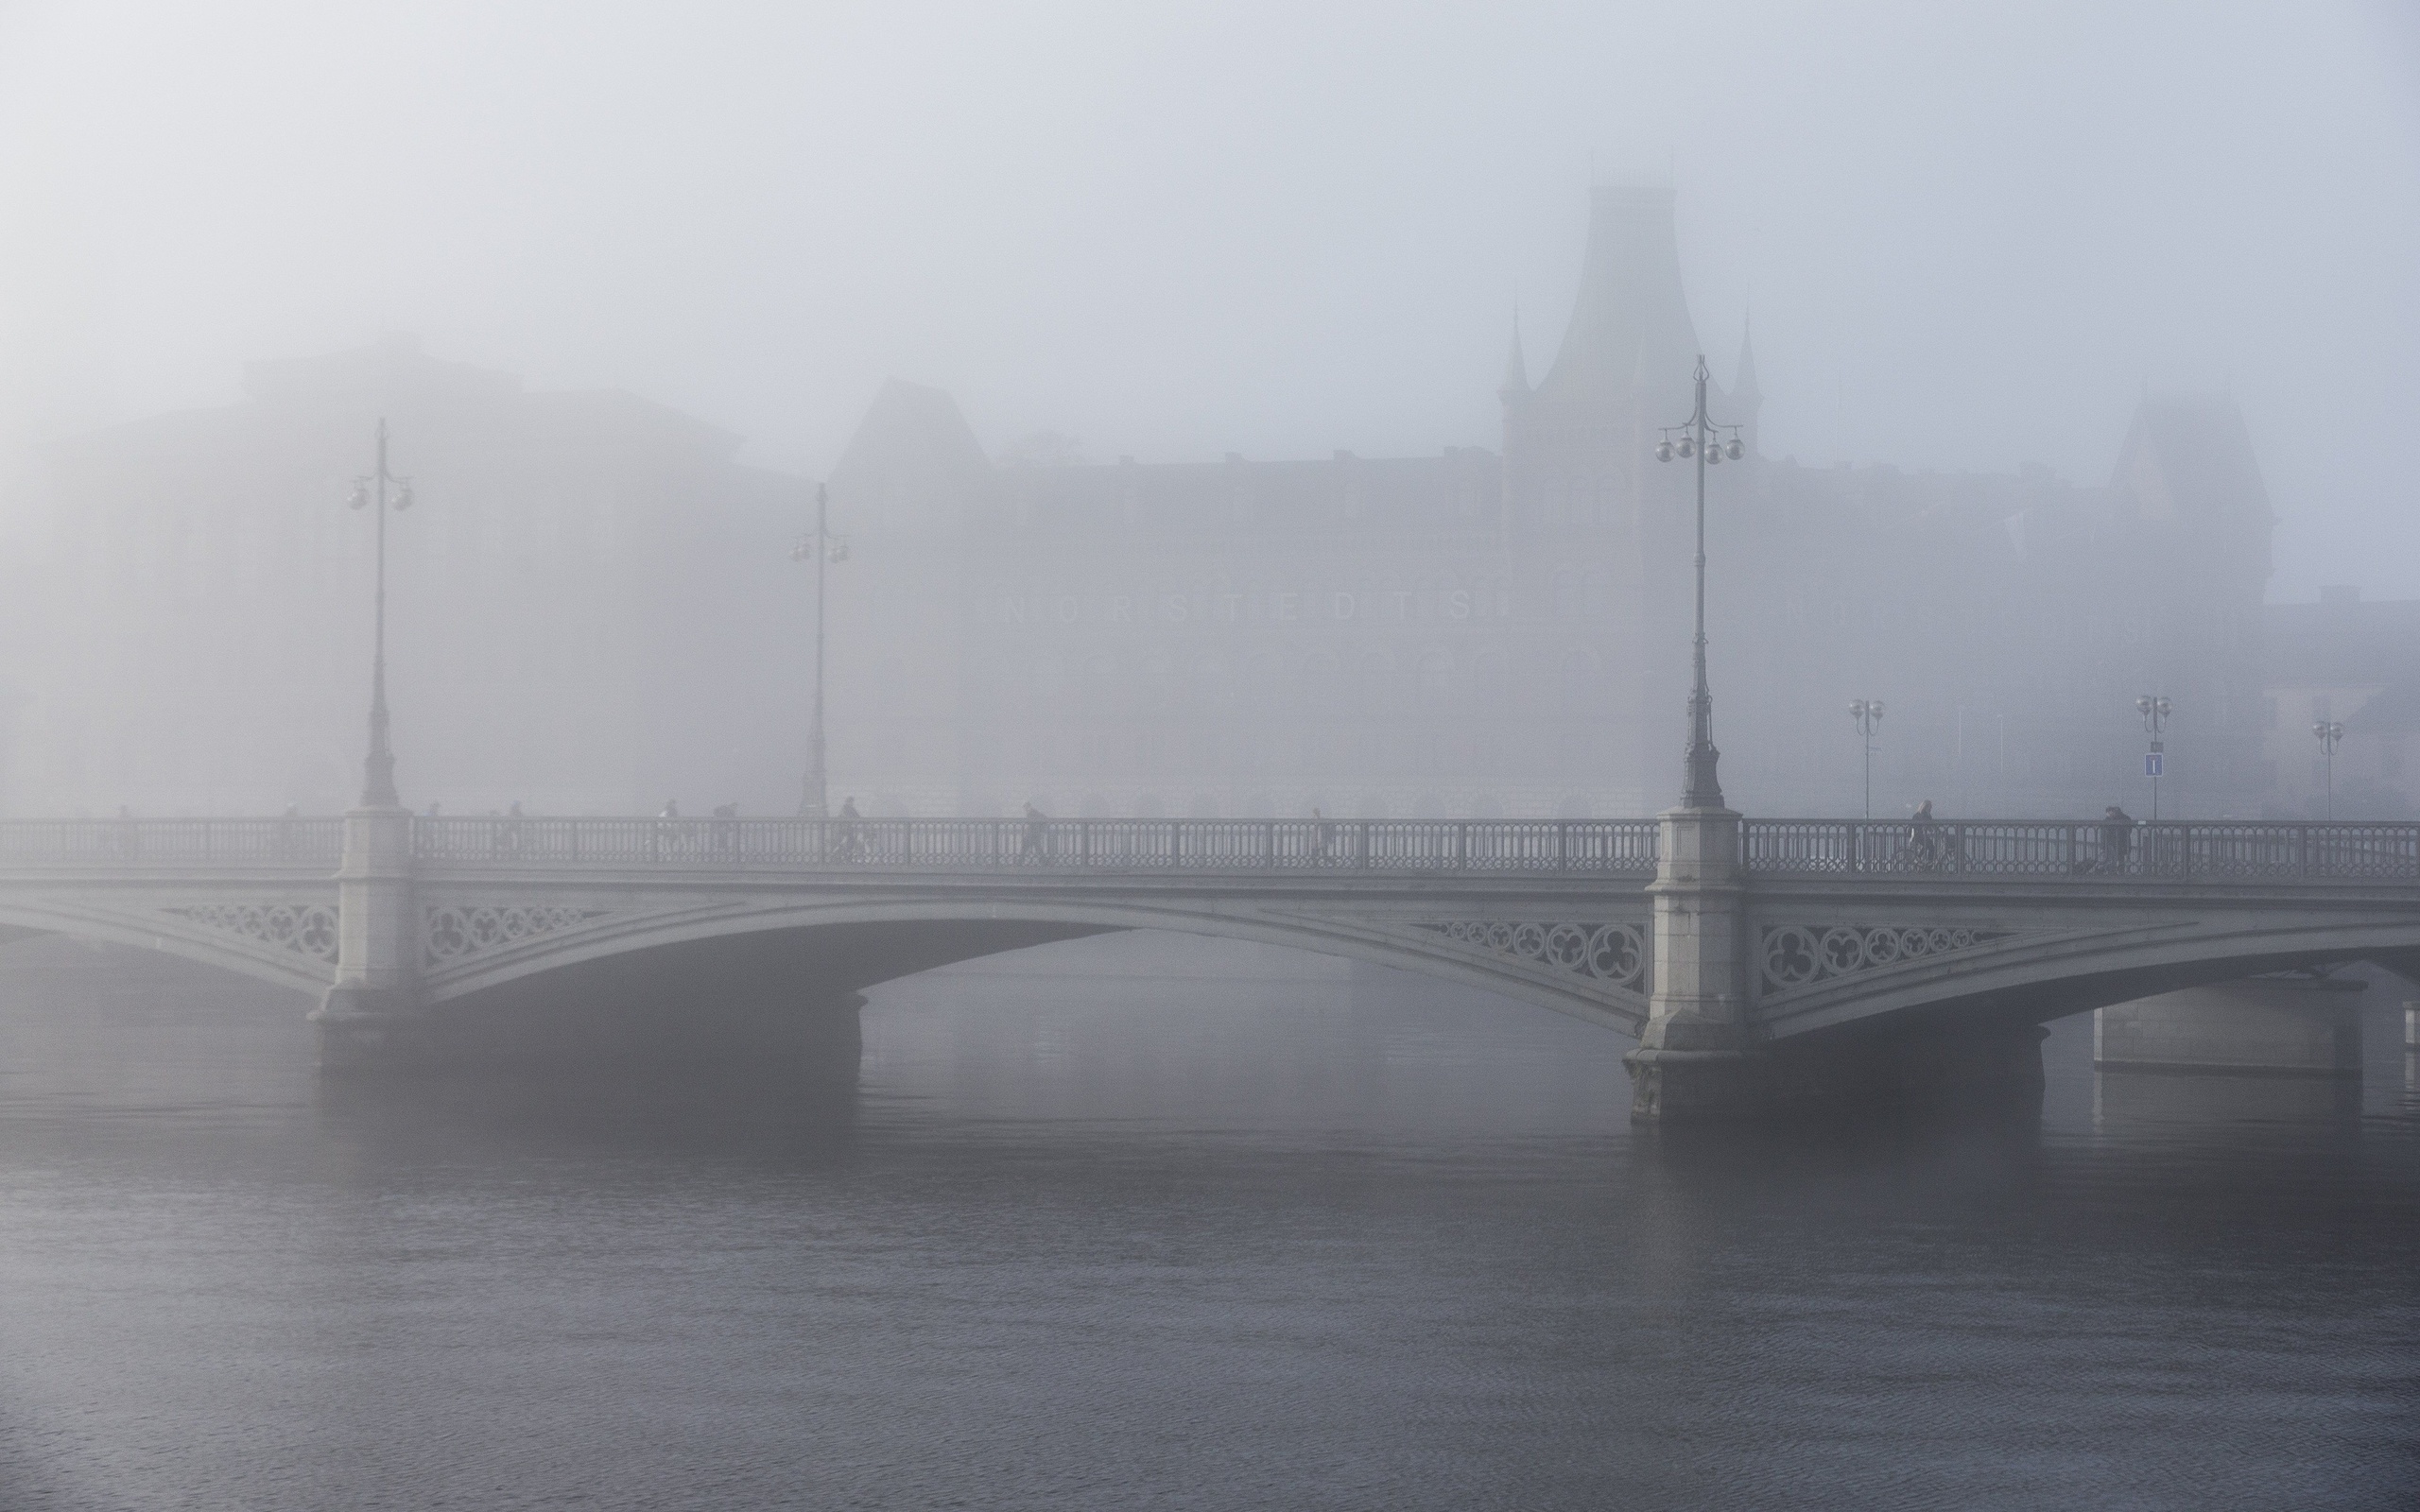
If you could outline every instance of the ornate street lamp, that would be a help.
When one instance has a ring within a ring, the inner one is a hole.
[[[1864,758],[1864,818],[1871,819],[1871,761],[1874,750],[1873,737],[1884,715],[1884,704],[1881,700],[1858,698],[1850,702],[1849,711],[1860,732]]]
[[[829,533],[827,522],[828,494],[825,486],[818,485],[816,528],[812,534],[802,535],[792,546],[792,559],[814,562],[816,569],[816,620],[815,666],[808,764],[800,810],[801,816],[821,818],[828,816],[824,733],[826,622],[825,566],[849,559],[848,539]]]
[[[365,764],[365,781],[360,805],[364,809],[399,809],[401,805],[393,776],[394,760],[389,740],[389,722],[385,683],[387,516],[390,508],[398,512],[409,508],[414,501],[410,478],[394,477],[388,466],[388,424],[382,416],[376,428],[376,466],[373,474],[356,476],[349,504],[354,510],[376,506],[376,530],[373,662],[369,752]],[[390,499],[389,485],[397,490]]]
[[[2326,777],[2326,799],[2325,818],[2333,822],[2333,763],[2337,748],[2345,732],[2342,722],[2324,719],[2313,725],[2312,732],[2321,745],[2325,758]]]
[[[1719,755],[1711,733],[1711,700],[1706,669],[1706,639],[1704,624],[1705,560],[1705,469],[1726,458],[1737,460],[1745,455],[1738,426],[1712,422],[1707,406],[1708,368],[1701,353],[1694,373],[1695,405],[1693,414],[1682,427],[1664,427],[1654,455],[1664,463],[1676,455],[1696,460],[1695,635],[1693,644],[1693,687],[1689,702],[1690,721],[1683,808],[1720,808],[1724,805],[1717,773]]]
[[[2152,820],[2157,821],[2159,810],[2159,782],[2164,770],[2164,741],[2161,736],[2172,708],[2170,700],[2164,696],[2146,694],[2136,697],[2135,706],[2143,718],[2145,730],[2152,737],[2145,763],[2145,775],[2150,779],[2152,789]]]

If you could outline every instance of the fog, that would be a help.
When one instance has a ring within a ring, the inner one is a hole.
[[[0,0],[0,1509],[161,1507],[1821,1508],[2409,1507],[2420,1451],[2420,10],[2408,0],[1905,3],[893,0]]]
[[[761,460],[813,474],[830,465],[878,381],[893,374],[949,387],[992,438],[1049,427],[1146,460],[1412,451],[1489,438],[1493,378],[1516,303],[1545,356],[1572,293],[1589,177],[1674,176],[1693,304],[1708,344],[1726,354],[1754,303],[1779,453],[2098,477],[2141,382],[2230,383],[2251,415],[2282,519],[2280,593],[2356,579],[2376,593],[2420,592],[2420,540],[2396,436],[2420,396],[2420,66],[2401,7],[2031,5],[1993,18],[1920,6],[914,6],[17,4],[0,25],[6,431],[17,438],[228,397],[242,360],[341,348],[389,329],[546,387],[624,386],[742,433]],[[2353,569],[2330,544],[2352,530],[2391,533]]]
[[[888,379],[944,389],[993,456],[1029,443],[1092,462],[1412,456],[1503,442],[1496,386],[1517,314],[1533,381],[1547,372],[1579,289],[1593,185],[1670,185],[1688,313],[1722,387],[1753,318],[1767,458],[2108,483],[2146,391],[2227,395],[2239,410],[2276,522],[2268,598],[2307,601],[2322,584],[2358,584],[2371,599],[2420,596],[2420,534],[2401,447],[2420,384],[2420,27],[2395,6],[2030,6],[1994,16],[1917,6],[1115,7],[447,5],[397,8],[30,4],[0,19],[0,441],[12,541],[43,538],[42,476],[56,445],[148,417],[236,402],[247,362],[356,351],[406,332],[431,358],[519,375],[530,392],[623,390],[735,435],[765,503],[734,538],[767,547],[804,524],[810,480],[832,473]],[[776,804],[801,732],[786,713],[762,732],[781,762],[641,778]],[[785,608],[721,631],[731,646],[782,643],[753,672],[793,679],[803,622]],[[427,761],[439,693],[398,659],[406,772]],[[1772,629],[1733,601],[1716,653],[1752,654]],[[353,626],[307,633],[357,682]],[[328,782],[278,776],[260,797],[333,802]],[[466,801],[498,802],[537,777],[479,774]],[[882,760],[836,730],[836,769]],[[859,621],[854,665],[866,666],[879,626]],[[40,811],[33,765],[9,804]]]

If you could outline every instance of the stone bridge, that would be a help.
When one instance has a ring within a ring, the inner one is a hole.
[[[1287,945],[1447,978],[1632,1034],[1641,1117],[1727,1111],[1799,1095],[2038,1076],[2038,1025],[2050,1018],[2182,987],[2364,958],[2400,969],[2420,959],[2420,825],[2261,823],[1895,823],[1748,819],[1723,809],[1685,809],[1639,821],[1495,821],[436,818],[369,809],[338,818],[26,821],[0,823],[0,933],[54,932],[163,950],[318,995],[323,1063],[335,1068],[421,1057],[531,1006],[631,999],[673,1021],[735,995],[769,994],[792,1010],[938,965],[1102,931],[1160,928]]]

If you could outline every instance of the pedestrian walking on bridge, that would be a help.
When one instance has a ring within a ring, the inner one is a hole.
[[[2099,870],[2108,873],[2121,873],[2126,871],[2133,848],[2134,833],[2137,821],[2117,804],[2106,806],[2100,827],[2100,858]]]

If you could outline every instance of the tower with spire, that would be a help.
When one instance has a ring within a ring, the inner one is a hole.
[[[1652,455],[1660,431],[1686,420],[1694,406],[1693,374],[1702,352],[1682,283],[1671,187],[1599,185],[1591,190],[1590,223],[1579,286],[1565,332],[1543,378],[1530,387],[1518,335],[1499,394],[1504,405],[1503,482],[1506,524],[1526,553],[1583,582],[1576,597],[1603,621],[1588,629],[1599,644],[1627,648],[1605,660],[1595,676],[1592,718],[1602,722],[1606,765],[1639,782],[1666,770],[1686,689],[1675,677],[1687,667],[1690,610],[1672,566],[1689,560],[1685,470],[1659,467]],[[1709,398],[1718,419],[1753,423],[1753,404],[1715,388]],[[1630,801],[1642,811],[1663,795],[1643,786]],[[1753,388],[1753,359],[1743,352],[1743,388]]]

